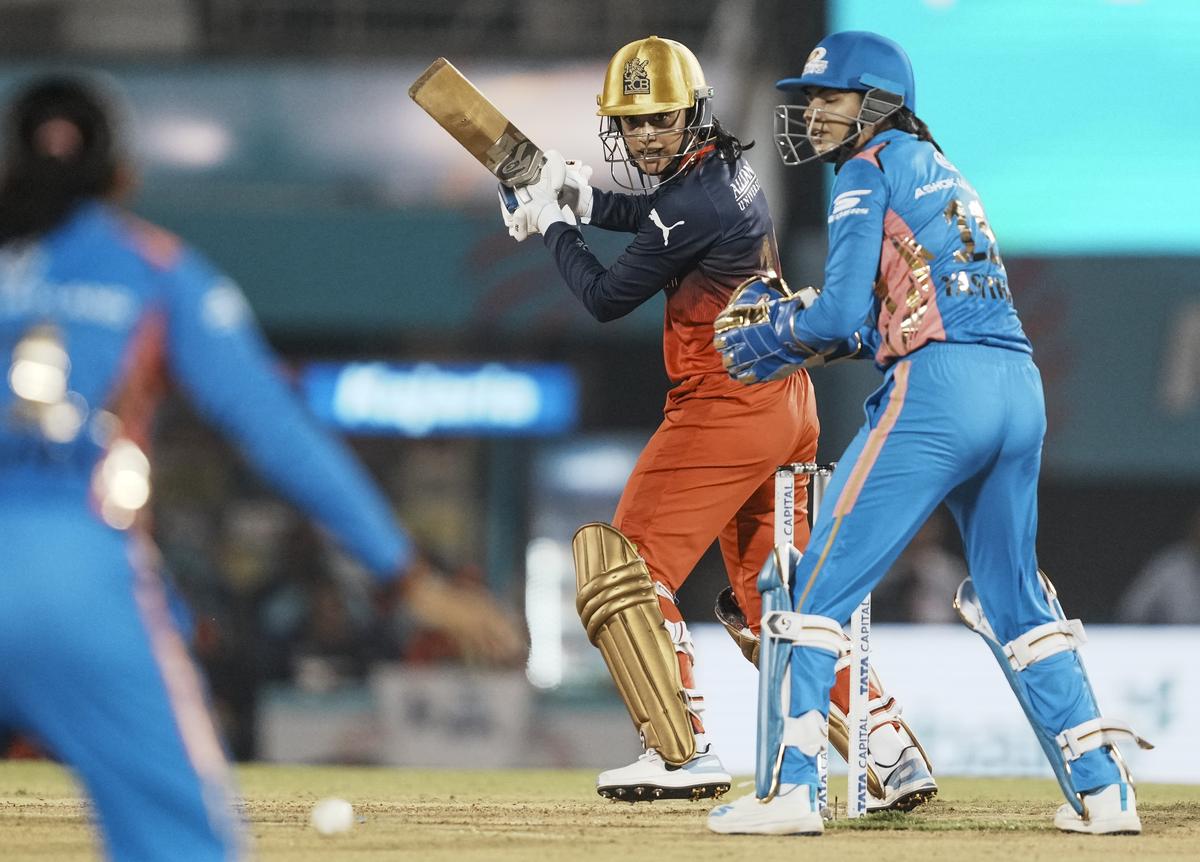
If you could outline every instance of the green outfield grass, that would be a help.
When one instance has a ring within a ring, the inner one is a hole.
[[[909,815],[878,815],[858,821],[836,820],[822,838],[759,838],[712,835],[704,830],[704,816],[712,803],[661,802],[634,806],[602,800],[593,791],[594,774],[589,771],[468,771],[248,765],[237,770],[257,859],[267,860],[509,860],[607,859],[621,862],[804,858],[819,850],[822,859],[933,862],[937,860],[1037,860],[1200,859],[1200,786],[1139,785],[1139,805],[1146,833],[1139,837],[1069,836],[1053,830],[1049,819],[1060,800],[1056,784],[1039,780],[942,778],[942,794],[931,804]],[[7,861],[98,859],[87,812],[69,775],[51,764],[0,760],[0,857]],[[349,834],[324,839],[307,825],[311,804],[323,796],[339,796],[352,801],[360,821]],[[735,785],[733,796],[750,791]]]

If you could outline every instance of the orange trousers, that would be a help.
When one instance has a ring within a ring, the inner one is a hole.
[[[636,544],[654,579],[676,593],[715,538],[719,540],[729,582],[752,631],[759,633],[762,601],[757,588],[757,576],[774,545],[774,472],[779,464],[816,460],[819,424],[811,381],[804,370],[779,381],[749,387],[723,376],[707,376],[686,381],[669,392],[662,422],[641,453],[614,514],[614,526]],[[794,544],[804,551],[811,533],[808,518],[808,476],[796,479],[795,498]],[[830,692],[831,701],[845,714],[849,708],[849,668],[841,669]],[[695,689],[691,656],[678,651],[683,687]],[[675,623],[683,622],[676,603],[660,595],[659,601],[665,620]],[[871,682],[869,698],[882,699],[884,693]],[[704,732],[698,715],[692,714],[695,731]]]
[[[774,475],[777,465],[816,458],[819,426],[811,381],[804,370],[782,380],[750,387],[722,375],[709,375],[687,380],[669,392],[662,422],[641,453],[616,510],[613,525],[636,544],[654,579],[676,593],[715,538],[719,541],[730,585],[753,630],[758,631],[762,602],[756,586],[757,575],[774,544]],[[799,477],[795,491],[795,544],[805,548],[809,537],[807,477]],[[660,596],[660,605],[667,621],[683,621],[675,603]],[[690,657],[679,653],[684,687],[694,688]]]

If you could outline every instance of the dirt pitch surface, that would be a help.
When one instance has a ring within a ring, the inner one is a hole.
[[[712,803],[663,802],[633,805],[602,800],[593,791],[594,773],[580,771],[459,771],[250,765],[238,769],[256,859],[304,862],[320,860],[537,860],[679,861],[804,858],[818,851],[824,859],[912,862],[987,860],[1179,860],[1200,858],[1200,786],[1140,785],[1139,806],[1145,832],[1140,836],[1072,836],[1054,831],[1050,820],[1060,798],[1052,781],[943,778],[941,796],[912,814],[878,815],[856,821],[834,820],[821,838],[720,836],[706,832],[703,820]],[[51,764],[0,760],[0,857],[9,862],[29,860],[86,860],[99,858],[87,810],[68,774]],[[350,833],[325,838],[307,824],[312,803],[328,795],[352,801],[358,821]],[[734,797],[751,790],[735,784]]]

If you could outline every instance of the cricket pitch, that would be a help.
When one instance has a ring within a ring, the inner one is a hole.
[[[829,859],[884,859],[890,862],[1039,859],[1054,860],[1195,860],[1200,842],[1200,785],[1138,785],[1139,808],[1145,832],[1140,836],[1073,836],[1054,831],[1050,819],[1062,798],[1051,780],[940,778],[941,794],[931,803],[910,814],[879,814],[856,821],[835,819],[821,838],[720,836],[706,832],[704,818],[712,803],[662,802],[632,805],[603,800],[594,793],[594,774],[589,771],[508,770],[482,771],[247,765],[237,769],[255,859],[297,862],[324,860],[530,860],[652,859],[658,862],[771,858],[818,851]],[[100,859],[86,806],[69,774],[51,763],[0,760],[0,855],[9,862]],[[353,803],[358,822],[348,834],[323,838],[307,824],[312,803],[325,796],[339,796]],[[751,785],[735,782],[732,797],[751,792]]]

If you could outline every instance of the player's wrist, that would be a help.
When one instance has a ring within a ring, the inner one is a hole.
[[[539,212],[536,220],[538,231],[544,236],[548,228],[553,224],[566,221],[560,205],[556,202],[552,203],[546,203]]]
[[[589,185],[585,185],[580,189],[579,200],[579,204],[575,210],[575,213],[581,223],[590,223],[592,213],[593,199],[592,189]]]
[[[570,160],[565,162],[564,180],[560,194],[560,202],[571,209],[572,213],[583,223],[590,222],[593,195],[590,180],[592,168],[578,161]]]
[[[573,184],[569,178],[568,183],[564,185],[562,202],[569,207],[581,223],[589,223],[591,218],[593,202],[593,189],[585,182],[578,185]]]
[[[772,327],[779,345],[785,353],[795,357],[797,362],[805,360],[812,355],[813,351],[800,339],[795,331],[796,318],[806,305],[794,296],[776,302],[774,312],[772,316]]]

